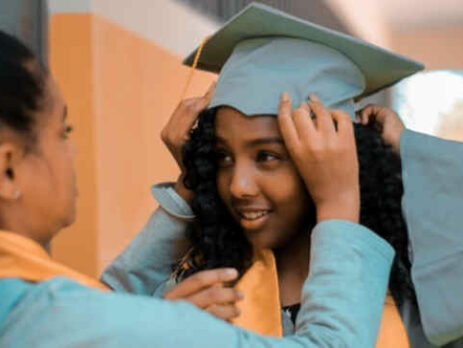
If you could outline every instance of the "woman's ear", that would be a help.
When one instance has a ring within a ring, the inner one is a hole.
[[[0,144],[0,200],[9,201],[16,200],[20,198],[21,194],[16,174],[19,161],[22,157],[23,150],[15,144],[7,142]]]

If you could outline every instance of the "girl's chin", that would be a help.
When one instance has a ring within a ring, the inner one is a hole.
[[[263,231],[260,233],[245,233],[247,238],[253,247],[253,248],[258,249],[275,249],[279,247],[279,244],[275,239],[270,237],[274,234],[270,231]]]

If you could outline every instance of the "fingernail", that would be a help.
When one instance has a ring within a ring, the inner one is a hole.
[[[230,268],[225,270],[225,274],[227,277],[234,278],[238,277],[238,271],[236,269]]]
[[[240,298],[240,300],[244,299],[244,293],[242,291],[238,290],[236,290],[236,294],[239,300]]]
[[[281,100],[285,102],[289,101],[289,94],[287,92],[283,92],[281,96]]]
[[[305,110],[310,110],[310,107],[308,103],[306,102],[301,102],[299,106],[299,108],[301,108]]]
[[[309,98],[310,98],[310,102],[311,101],[319,103],[322,101],[314,94],[311,94]]]

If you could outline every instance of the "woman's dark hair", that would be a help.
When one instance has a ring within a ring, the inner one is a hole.
[[[182,278],[201,270],[222,267],[236,267],[242,274],[251,265],[252,250],[241,229],[229,214],[218,193],[216,184],[215,137],[215,109],[208,109],[201,113],[196,127],[192,130],[190,139],[184,149],[184,163],[186,170],[185,185],[194,191],[192,208],[197,217],[195,223],[191,225],[189,231],[192,247],[187,255],[178,266],[177,275]],[[397,252],[392,267],[389,287],[394,298],[400,305],[405,298],[415,300],[410,274],[410,263],[408,255],[408,243],[406,225],[401,212],[401,200],[403,192],[400,159],[389,147],[385,146],[377,132],[363,125],[355,124],[355,132],[360,169],[361,211],[360,222],[389,242]]]
[[[36,138],[34,112],[41,110],[43,102],[44,90],[44,82],[45,70],[35,58],[33,53],[23,44],[17,39],[12,36],[0,31],[0,130],[6,127],[18,133],[26,142],[27,147],[32,146]]]

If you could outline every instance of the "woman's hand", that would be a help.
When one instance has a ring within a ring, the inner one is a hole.
[[[201,97],[185,99],[179,104],[166,125],[161,132],[161,138],[175,159],[180,169],[181,174],[175,187],[176,191],[188,202],[192,199],[192,194],[183,184],[183,176],[184,172],[182,156],[182,151],[183,147],[188,140],[191,129],[197,119],[200,112],[207,108],[215,92],[215,83],[213,83],[205,95]]]
[[[243,295],[241,291],[225,286],[228,282],[235,280],[238,276],[238,272],[234,269],[225,268],[199,272],[184,280],[177,285],[163,296],[168,300],[185,300],[206,311],[220,319],[227,321],[240,315],[240,311],[235,303],[243,299]]]
[[[359,222],[360,199],[358,163],[356,146],[352,122],[349,115],[342,111],[329,111],[325,108],[317,97],[311,95],[310,104],[303,103],[293,111],[291,98],[287,93],[283,93],[280,103],[279,114],[278,118],[281,132],[287,148],[303,179],[317,208],[317,222],[328,219],[342,219]],[[315,116],[313,121],[310,114],[311,110]]]
[[[357,112],[357,117],[360,122],[365,125],[370,125],[380,133],[385,143],[391,146],[398,155],[400,152],[400,137],[405,127],[397,114],[391,109],[375,104],[369,104],[364,108]]]

